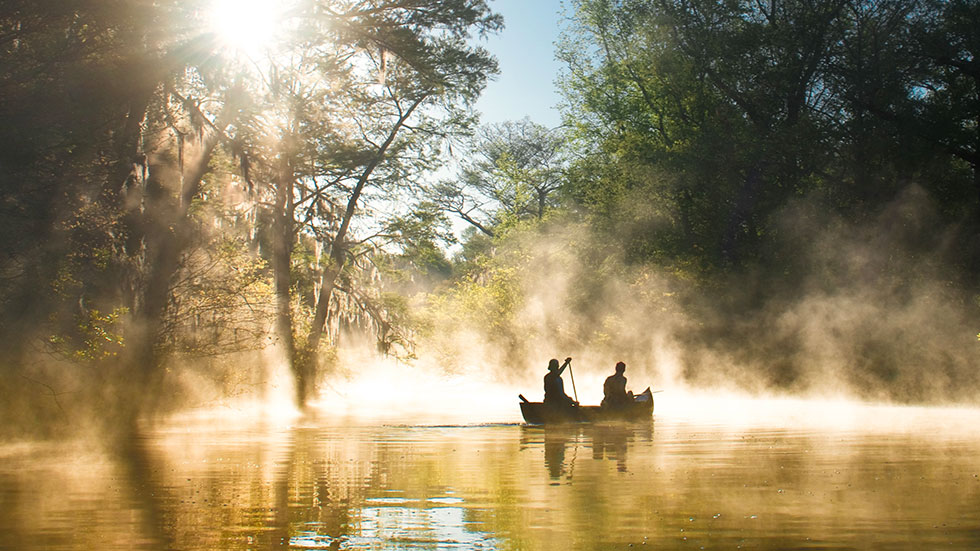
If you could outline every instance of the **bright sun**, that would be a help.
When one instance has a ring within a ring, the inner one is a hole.
[[[210,25],[224,43],[229,47],[251,56],[263,53],[271,47],[276,37],[282,15],[284,2],[280,0],[213,0],[209,16]]]

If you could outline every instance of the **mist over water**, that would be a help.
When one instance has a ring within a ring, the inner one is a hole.
[[[766,273],[752,267],[705,280],[692,280],[692,269],[633,263],[584,227],[557,223],[535,235],[516,238],[496,253],[517,265],[518,307],[504,327],[446,326],[436,329],[445,356],[468,361],[475,357],[504,380],[536,387],[549,358],[572,357],[584,403],[602,398],[594,393],[617,360],[626,362],[630,387],[688,391],[729,391],[755,395],[931,405],[974,405],[980,395],[980,371],[976,370],[980,308],[968,281],[953,267],[950,246],[961,227],[943,217],[920,188],[913,186],[859,224],[828,213],[817,198],[801,198],[775,214],[774,237],[759,263],[785,266],[782,273]],[[421,358],[430,352],[423,342]]]
[[[435,413],[412,424],[383,424],[376,418],[322,416],[276,420],[222,416],[181,419],[159,426],[124,448],[78,441],[0,447],[0,548],[24,550],[139,549],[621,549],[629,546],[780,549],[801,547],[918,549],[929,548],[975,549],[980,493],[977,469],[979,410],[860,405],[775,398],[764,400],[700,394],[665,397],[657,402],[663,410],[652,424],[533,427],[516,424],[447,424]]]
[[[803,398],[783,392],[699,387],[684,380],[670,353],[651,354],[658,362],[581,351],[564,377],[570,394],[572,373],[581,403],[599,403],[602,381],[616,358],[627,360],[630,389],[657,389],[654,419],[650,424],[534,427],[521,424],[517,393],[539,401],[546,359],[520,370],[478,361],[448,369],[440,362],[381,360],[365,349],[348,349],[340,355],[338,368],[305,415],[295,410],[284,367],[269,369],[263,398],[245,397],[206,404],[159,421],[125,444],[82,438],[73,441],[0,446],[0,550],[197,549],[620,549],[635,546],[780,549],[798,547],[976,548],[980,489],[975,459],[980,450],[980,408],[861,403],[848,394]]]
[[[814,201],[798,201],[780,214],[781,246],[799,259],[782,277],[748,272],[732,276],[720,285],[693,285],[667,270],[633,265],[607,250],[599,267],[588,257],[603,247],[582,227],[564,226],[515,244],[498,255],[519,254],[524,260],[516,276],[519,304],[506,326],[493,328],[463,323],[436,325],[432,335],[419,341],[415,360],[379,359],[371,349],[351,347],[339,351],[338,369],[327,377],[315,409],[331,417],[350,417],[400,423],[475,423],[520,422],[517,394],[534,401],[542,398],[542,380],[549,358],[573,357],[572,370],[564,375],[566,392],[585,404],[599,404],[603,381],[618,360],[626,362],[630,389],[638,393],[649,386],[655,391],[657,417],[715,422],[852,428],[864,422],[880,427],[922,417],[934,405],[941,416],[958,410],[969,420],[980,395],[980,373],[977,369],[977,305],[955,274],[942,271],[944,247],[955,228],[945,223],[919,188],[911,187],[862,226],[844,222],[822,212]]]

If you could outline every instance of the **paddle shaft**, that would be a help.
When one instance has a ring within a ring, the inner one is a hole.
[[[573,393],[575,397],[575,402],[578,402],[577,394],[577,390],[576,390],[573,372],[570,360],[567,362],[573,389]]]

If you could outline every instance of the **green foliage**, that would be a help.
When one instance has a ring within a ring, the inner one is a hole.
[[[456,350],[459,344],[455,340],[459,334],[474,334],[485,340],[484,345],[498,349],[517,359],[543,328],[528,325],[521,315],[526,305],[529,279],[533,279],[539,268],[533,264],[539,259],[536,251],[539,241],[545,239],[554,218],[562,219],[556,210],[542,220],[535,218],[503,222],[496,227],[497,231],[493,237],[473,230],[468,235],[454,261],[454,274],[450,285],[438,288],[425,296],[424,314],[420,320],[420,335],[427,345],[434,346],[446,356],[445,361],[452,365],[463,350]],[[571,268],[566,260],[563,269]]]
[[[444,368],[452,370],[461,359],[473,354],[474,339],[479,339],[479,346],[512,354],[520,354],[528,336],[515,321],[524,298],[522,266],[489,256],[480,256],[476,263],[467,267],[467,277],[457,277],[454,284],[427,295],[416,322],[417,335],[428,351],[436,354]]]
[[[516,354],[541,341],[597,350],[650,350],[653,330],[677,345],[681,376],[716,383],[724,366],[746,368],[731,377],[743,385],[748,377],[789,389],[807,385],[810,365],[839,370],[864,392],[876,393],[875,381],[901,399],[923,399],[933,388],[962,398],[969,392],[948,381],[974,381],[972,360],[956,348],[965,327],[975,327],[976,310],[966,305],[976,293],[980,262],[976,241],[980,228],[976,61],[980,23],[976,2],[809,2],[576,0],[558,52],[566,67],[559,80],[566,98],[564,151],[571,151],[558,184],[539,224],[525,207],[533,174],[506,146],[514,141],[476,138],[476,155],[502,144],[497,154],[465,159],[458,178],[437,188],[440,206],[472,225],[455,260],[455,285],[434,297],[430,311],[433,339],[450,348],[439,328],[461,328]],[[548,274],[556,274],[558,292],[547,287]],[[929,382],[929,375],[942,372],[944,382]],[[887,345],[889,331],[902,337]]]
[[[396,2],[373,5],[342,2],[322,10],[322,6],[301,4],[294,16],[306,35],[302,42],[281,44],[280,55],[270,56],[267,67],[256,68],[262,77],[250,91],[251,108],[236,129],[234,148],[243,165],[243,173],[261,199],[263,253],[269,258],[276,290],[276,330],[296,378],[299,403],[303,403],[316,376],[319,345],[335,346],[342,335],[374,330],[381,348],[387,352],[395,342],[407,342],[404,331],[393,324],[400,319],[396,307],[389,311],[377,268],[392,271],[388,248],[402,246],[401,264],[437,273],[449,271],[431,238],[420,231],[427,215],[424,207],[384,226],[393,213],[405,215],[402,205],[415,203],[412,194],[424,185],[424,176],[440,165],[443,144],[468,131],[473,119],[466,109],[496,69],[496,61],[469,41],[470,34],[496,31],[502,22],[481,2],[451,0],[431,3]]]
[[[481,126],[469,147],[454,179],[443,182],[428,191],[429,201],[444,212],[455,215],[483,233],[490,236],[503,227],[533,218],[542,219],[548,211],[558,205],[557,193],[564,182],[567,162],[564,156],[565,135],[558,129],[550,130],[526,118],[521,120]]]
[[[977,211],[977,126],[965,104],[977,95],[976,81],[967,77],[965,69],[976,50],[976,30],[960,26],[978,16],[971,3],[807,3],[705,2],[583,0],[576,2],[573,20],[559,47],[559,57],[568,65],[561,81],[568,104],[566,119],[580,153],[570,175],[570,193],[608,234],[625,245],[631,258],[656,260],[687,259],[716,270],[740,270],[759,263],[773,263],[774,218],[789,203],[801,197],[816,198],[841,213],[859,219],[895,197],[911,179],[929,190],[947,212]],[[972,166],[973,177],[962,170],[964,159]]]
[[[220,234],[188,251],[172,286],[173,296],[169,303],[164,327],[166,338],[160,340],[167,345],[166,352],[185,358],[224,355],[262,348],[267,331],[267,320],[272,311],[273,294],[266,261],[252,254],[240,238]]]
[[[521,303],[520,275],[518,267],[493,265],[488,260],[486,265],[482,266],[482,274],[476,282],[458,284],[449,296],[453,305],[449,317],[475,326],[488,328],[491,332],[510,327],[517,308]]]
[[[371,235],[424,181],[424,175],[440,166],[443,145],[474,122],[467,108],[496,69],[496,61],[470,38],[500,29],[503,21],[481,0],[291,2],[275,43],[250,58],[223,43],[198,0],[137,4],[123,0],[34,3],[15,0],[0,7],[0,168],[0,226],[6,239],[0,246],[0,336],[13,343],[0,359],[6,370],[26,369],[31,343],[42,342],[70,360],[107,367],[106,399],[144,395],[150,382],[161,380],[168,357],[203,357],[255,349],[268,343],[269,320],[277,303],[301,335],[289,330],[289,357],[305,362],[321,354],[315,348],[303,359],[304,347],[329,323],[336,339],[340,327],[374,329],[387,349],[395,342],[408,343],[409,308],[384,289],[372,260],[388,261],[391,247],[401,247],[400,269],[430,277],[446,277],[450,268],[426,225],[436,220],[425,211],[388,234],[395,244]],[[120,416],[134,416],[143,406],[135,401],[119,406]]]
[[[385,222],[385,232],[401,252],[396,255],[379,256],[379,262],[385,263],[387,274],[397,280],[406,282],[419,277],[435,282],[447,279],[451,274],[452,266],[447,258],[442,245],[455,243],[455,239],[450,231],[448,218],[437,206],[430,202],[425,201],[413,206],[410,211],[402,215],[393,217]]]
[[[104,314],[96,310],[90,310],[77,315],[75,319],[75,326],[70,334],[51,335],[47,342],[56,354],[70,361],[85,364],[103,362],[117,357],[125,345],[123,333],[123,321],[129,310],[120,308],[112,312]]]

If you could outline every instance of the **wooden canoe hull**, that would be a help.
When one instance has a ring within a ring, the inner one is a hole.
[[[604,422],[632,422],[649,421],[652,417],[654,404],[651,391],[647,389],[644,393],[637,395],[633,402],[623,407],[614,409],[597,406],[574,406],[568,407],[536,402],[523,401],[519,404],[525,421],[529,424],[585,423]]]

